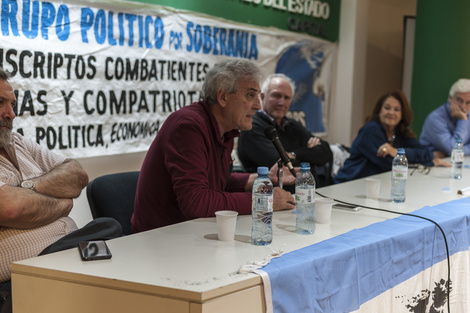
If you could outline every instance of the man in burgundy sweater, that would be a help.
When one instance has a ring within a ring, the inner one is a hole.
[[[239,136],[239,130],[251,130],[253,117],[261,107],[259,98],[260,88],[259,83],[260,69],[250,61],[239,59],[231,59],[216,63],[206,75],[202,90],[203,100],[194,103],[171,114],[160,129],[146,156],[141,169],[137,189],[132,225],[133,232],[140,232],[201,217],[213,217],[218,210],[233,210],[243,214],[251,214],[251,189],[257,174],[239,173],[231,173],[232,162],[231,155],[235,137]],[[290,193],[276,187],[274,191],[274,211],[285,209],[294,209],[294,199]],[[293,184],[295,179],[286,169],[283,184]],[[276,175],[277,165],[270,169],[269,175],[274,184],[278,184]]]

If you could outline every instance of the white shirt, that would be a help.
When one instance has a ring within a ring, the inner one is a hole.
[[[52,223],[44,226],[30,229],[19,229],[4,227],[0,226],[0,282],[11,280],[11,271],[10,267],[13,262],[37,256],[42,250],[67,234],[77,229],[75,222],[69,217],[63,217]],[[5,185],[14,186],[19,186],[22,181],[35,178],[43,175],[47,173],[64,162],[65,158],[54,153],[36,143],[30,139],[24,137],[17,133],[12,132],[12,143],[4,148],[14,164],[10,163],[5,157],[0,156],[0,188]]]

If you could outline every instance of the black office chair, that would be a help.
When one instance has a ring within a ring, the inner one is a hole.
[[[110,217],[116,219],[122,226],[124,236],[125,235],[131,234],[131,217],[133,213],[138,178],[140,171],[126,172],[106,175],[98,177],[88,183],[87,190],[87,197],[93,218],[104,217]]]

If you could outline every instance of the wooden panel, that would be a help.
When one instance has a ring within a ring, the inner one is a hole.
[[[264,294],[262,286],[256,286],[224,296],[207,301],[202,304],[191,303],[190,308],[190,313],[218,313],[222,312],[227,313],[265,313]]]
[[[13,297],[13,308],[15,313],[47,313],[56,312],[79,313],[87,312],[88,313],[118,312],[161,313],[189,313],[189,302],[139,293],[130,292],[125,290],[111,289],[94,286],[28,276],[17,274],[13,274],[12,280],[15,290],[21,290],[22,297]]]

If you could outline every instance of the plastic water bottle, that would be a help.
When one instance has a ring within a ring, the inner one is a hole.
[[[272,225],[273,203],[273,185],[268,176],[268,167],[258,167],[257,171],[258,175],[253,184],[252,195],[252,233],[251,240],[254,245],[269,245],[272,241]]]
[[[464,156],[464,148],[462,140],[460,137],[457,137],[451,153],[451,177],[454,179],[461,179],[462,177],[462,172]]]
[[[392,170],[391,193],[391,198],[392,202],[397,203],[401,203],[405,202],[406,196],[406,185],[408,169],[408,162],[405,155],[405,150],[402,148],[398,148],[397,154],[393,160],[392,165]]]
[[[300,173],[297,176],[295,184],[295,195],[296,217],[296,232],[300,234],[313,234],[316,228],[314,219],[315,197],[315,180],[310,171],[310,163],[301,163]]]

